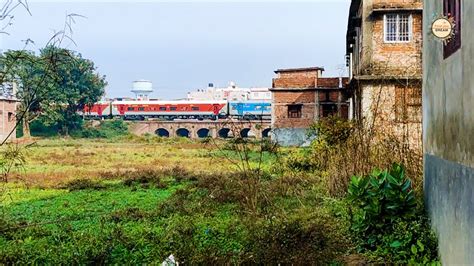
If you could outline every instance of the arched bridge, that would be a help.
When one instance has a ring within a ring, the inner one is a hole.
[[[270,121],[237,121],[233,120],[203,121],[178,121],[137,121],[129,122],[129,126],[130,132],[137,135],[152,134],[162,137],[185,137],[194,139],[211,137],[214,138],[231,138],[237,136],[245,138],[250,137],[254,137],[258,139],[269,137],[271,129],[270,126]]]

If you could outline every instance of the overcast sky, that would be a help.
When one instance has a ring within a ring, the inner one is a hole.
[[[79,52],[85,57],[94,61],[100,74],[106,75],[109,84],[106,91],[108,97],[133,96],[130,92],[132,81],[139,79],[150,79],[156,91],[151,96],[166,99],[183,98],[188,91],[206,87],[209,82],[225,87],[229,81],[235,81],[239,87],[270,87],[274,69],[281,68],[315,66],[326,67],[325,76],[339,76],[339,68],[344,64],[345,38],[349,0],[304,1],[300,2],[288,1],[222,1],[218,2],[192,1],[177,1],[171,2],[157,1],[127,2],[118,0],[97,2],[91,1],[58,1],[42,2],[29,0],[31,16],[25,10],[16,9],[14,22],[7,30],[9,35],[2,34],[1,45],[3,49],[19,49],[24,47],[22,40],[31,39],[36,43],[28,45],[29,50],[37,50],[43,47],[55,32],[63,28],[66,14],[77,13],[87,18],[77,18],[73,28],[73,39],[76,44],[65,41],[62,45]]]

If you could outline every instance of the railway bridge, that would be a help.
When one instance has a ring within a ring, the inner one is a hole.
[[[152,134],[162,137],[185,137],[194,139],[211,137],[214,138],[231,138],[237,136],[245,138],[250,137],[254,137],[258,139],[269,137],[271,132],[270,121],[253,121],[231,120],[219,120],[215,121],[207,120],[203,121],[193,120],[178,120],[170,121],[149,120],[145,121],[137,121],[129,122],[129,126],[130,132],[137,135]]]

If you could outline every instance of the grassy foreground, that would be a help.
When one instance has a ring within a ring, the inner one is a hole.
[[[351,213],[346,199],[330,197],[324,173],[294,170],[287,167],[286,157],[293,150],[280,150],[276,153],[251,143],[244,155],[225,142],[211,143],[194,142],[186,139],[162,139],[154,137],[128,137],[110,140],[60,139],[40,139],[26,150],[26,164],[24,169],[13,174],[2,188],[0,207],[0,264],[133,264],[144,263],[159,264],[172,253],[181,263],[200,264],[254,263],[265,264],[341,264],[389,260],[394,252],[375,255],[361,251],[351,230]],[[241,168],[259,169],[256,178]]]

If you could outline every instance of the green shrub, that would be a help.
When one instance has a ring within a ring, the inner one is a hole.
[[[324,210],[320,209],[301,209],[295,211],[291,214],[279,215],[277,212],[273,217],[263,220],[252,221],[248,226],[252,238],[253,252],[253,263],[265,265],[275,265],[279,264],[298,265],[311,265],[315,264],[322,265],[330,264],[336,260],[340,254],[344,253],[349,248],[347,238],[342,234],[337,220],[326,214]]]
[[[83,126],[79,129],[72,132],[71,133],[72,136],[82,138],[112,138],[120,136],[127,135],[128,133],[128,125],[122,120],[108,120],[106,121],[102,121],[98,127]]]
[[[324,140],[331,146],[345,142],[350,136],[353,131],[354,127],[352,122],[341,118],[337,116],[330,116],[320,120],[316,123],[311,126],[309,130],[309,135],[316,135],[320,140]]]
[[[311,151],[307,150],[298,150],[292,152],[288,155],[286,157],[284,162],[285,166],[286,167],[292,170],[299,171],[312,171],[316,169],[316,167],[314,163],[311,158]]]
[[[106,188],[107,187],[103,184],[99,182],[88,179],[75,179],[69,182],[68,182],[61,187],[64,189],[68,189],[69,191],[73,191],[89,189],[97,190]]]
[[[348,189],[348,199],[353,207],[352,225],[351,229],[358,239],[360,251],[368,251],[378,257],[382,257],[384,262],[407,263],[426,263],[437,259],[436,240],[430,229],[429,222],[425,215],[422,207],[418,206],[412,186],[411,180],[405,176],[404,166],[394,164],[390,170],[375,170],[368,176],[353,176]]]

